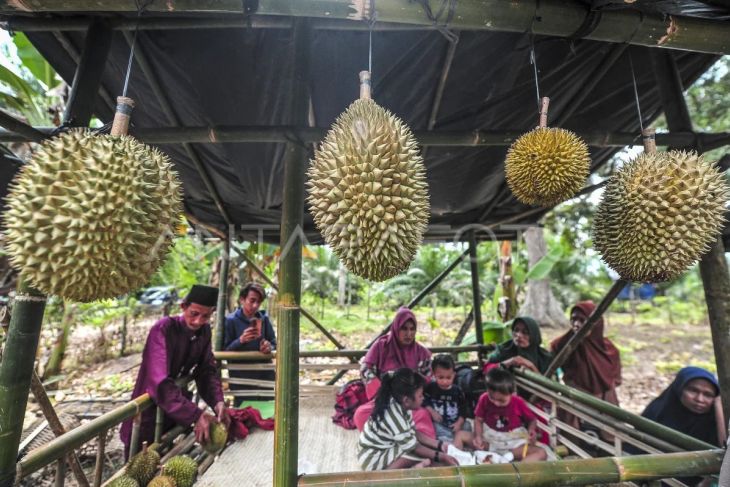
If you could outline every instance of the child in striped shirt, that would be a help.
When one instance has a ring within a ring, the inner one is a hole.
[[[374,409],[359,438],[358,451],[358,458],[363,470],[374,470],[427,467],[434,463],[440,463],[448,465],[458,465],[457,461],[446,453],[449,444],[428,437],[416,431],[411,412],[421,407],[423,400],[423,389],[425,382],[422,376],[408,368],[401,368],[394,372],[389,372],[382,377],[382,383],[377,395]]]

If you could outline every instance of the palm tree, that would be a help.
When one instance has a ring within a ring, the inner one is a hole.
[[[336,257],[326,246],[318,246],[315,253],[316,257],[304,260],[302,271],[302,286],[304,290],[320,298],[321,308],[320,318],[324,318],[325,300],[338,285],[338,262]]]

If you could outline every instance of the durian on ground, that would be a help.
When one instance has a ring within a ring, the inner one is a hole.
[[[667,152],[644,153],[620,168],[610,179],[594,217],[593,230],[593,243],[605,262],[625,279],[640,282],[659,282],[674,279],[698,261],[722,231],[726,206],[730,193],[725,177],[713,163],[694,152],[671,151]]]
[[[324,239],[348,270],[371,281],[382,281],[395,276],[407,269],[421,243],[429,218],[428,189],[424,165],[415,139],[410,129],[397,118],[370,99],[355,100],[338,118],[317,150],[308,171],[308,201],[313,218]]]
[[[553,206],[572,197],[582,189],[589,174],[590,158],[587,145],[573,132],[560,128],[537,127],[516,140],[509,149],[505,161],[506,180],[511,191],[519,201],[526,205]]]
[[[180,184],[168,156],[127,136],[95,135],[88,131],[74,130],[44,141],[12,182],[4,218],[6,242],[5,248],[14,267],[40,291],[74,301],[88,302],[122,295],[145,284],[163,261],[171,243],[177,221],[182,211]]]
[[[144,444],[142,450],[131,458],[126,467],[125,474],[138,482],[142,486],[146,486],[156,474],[160,461],[160,453]]]
[[[198,465],[192,458],[186,455],[180,455],[173,457],[166,462],[163,468],[164,475],[170,477],[175,481],[176,487],[191,487],[194,483],[197,472]]]

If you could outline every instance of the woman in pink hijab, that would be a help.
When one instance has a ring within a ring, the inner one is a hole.
[[[361,376],[366,386],[366,390],[369,402],[359,407],[354,413],[354,421],[358,429],[362,430],[372,411],[374,404],[373,400],[380,385],[380,377],[384,374],[403,368],[408,368],[423,375],[426,380],[430,382],[431,374],[431,352],[423,346],[417,343],[415,339],[417,324],[415,315],[409,308],[401,307],[397,312],[389,332],[375,342],[361,362]],[[429,413],[424,407],[412,412],[417,431],[435,439],[435,430]]]

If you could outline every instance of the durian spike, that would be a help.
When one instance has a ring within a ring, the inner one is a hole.
[[[121,96],[117,98],[117,103],[116,110],[111,130],[111,135],[115,136],[126,135],[128,132],[131,114],[135,104],[133,99]]]
[[[545,128],[547,126],[548,110],[550,98],[548,97],[542,97],[541,100],[540,106],[539,123],[539,127]]]
[[[359,73],[360,83],[360,99],[371,99],[371,73],[368,71],[362,71]]]
[[[657,152],[656,146],[655,133],[655,128],[647,128],[642,131],[642,136],[645,153],[652,154]]]

